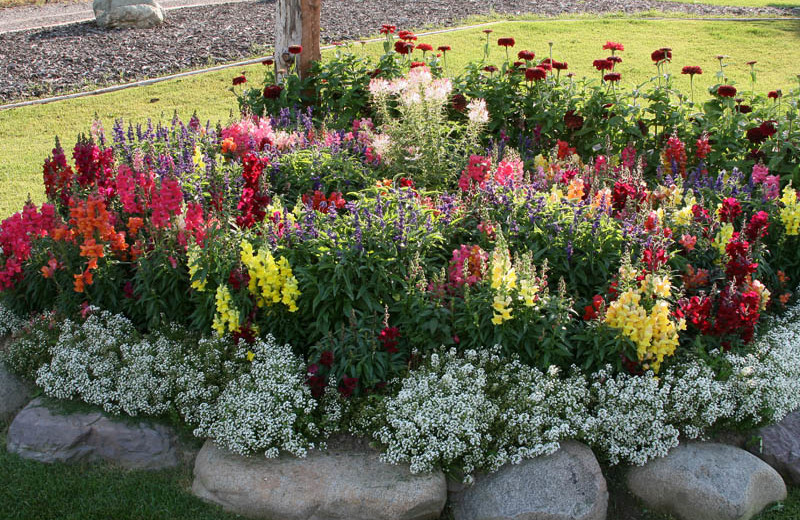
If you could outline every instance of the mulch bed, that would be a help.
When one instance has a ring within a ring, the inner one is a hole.
[[[0,103],[116,84],[267,54],[274,40],[275,0],[248,2],[187,8],[168,11],[166,21],[161,27],[150,29],[102,30],[93,21],[50,28],[0,34]],[[641,0],[501,0],[493,2],[482,0],[462,0],[447,2],[425,2],[418,0],[325,0],[322,9],[322,37],[325,42],[363,38],[376,32],[384,22],[403,28],[418,28],[426,26],[452,26],[470,15],[494,13],[505,14],[535,13],[545,15],[619,12],[630,13],[653,10],[710,15],[748,16],[793,14],[784,9],[728,7]]]

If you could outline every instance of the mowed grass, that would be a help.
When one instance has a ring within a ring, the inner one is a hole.
[[[0,518],[7,520],[233,520],[242,517],[224,512],[221,508],[204,502],[189,493],[192,481],[191,468],[185,467],[178,469],[158,471],[127,471],[104,465],[83,465],[45,464],[23,459],[7,452],[5,435],[0,433],[0,514]]]
[[[674,2],[693,4],[705,4],[729,6],[758,7],[779,7],[783,8],[792,7],[800,7],[800,0],[704,0],[700,1],[686,0],[666,0]]]
[[[498,37],[513,36],[517,42],[511,53],[512,60],[520,49],[534,50],[540,59],[549,55],[549,42],[553,41],[553,59],[566,62],[577,77],[599,78],[599,74],[591,67],[592,60],[609,55],[601,46],[608,40],[624,43],[623,62],[618,69],[622,74],[624,87],[630,88],[652,79],[656,71],[649,54],[658,47],[672,47],[674,60],[670,66],[676,85],[688,93],[689,79],[679,73],[683,65],[700,65],[706,73],[695,78],[695,95],[698,100],[708,96],[707,88],[716,83],[717,54],[727,55],[725,73],[742,90],[750,90],[749,60],[757,60],[757,93],[780,88],[786,93],[797,85],[796,73],[800,73],[800,21],[725,22],[721,21],[659,21],[602,19],[573,22],[560,20],[497,23],[490,25],[490,62],[499,63],[506,58],[504,49],[496,45]],[[44,200],[41,166],[53,147],[55,135],[59,136],[65,149],[71,149],[79,133],[88,133],[94,118],[99,117],[109,135],[115,118],[124,118],[126,122],[145,124],[148,119],[167,121],[175,114],[187,121],[195,110],[202,121],[227,122],[237,109],[234,95],[229,91],[231,79],[245,69],[251,85],[261,85],[264,68],[261,64],[194,76],[107,94],[0,111],[0,202],[0,219],[20,210],[28,196],[38,204]],[[448,74],[458,74],[468,62],[482,58],[485,39],[482,27],[421,37],[418,42],[452,46],[448,56]],[[383,51],[380,42],[363,46],[354,43],[353,52],[379,54]]]

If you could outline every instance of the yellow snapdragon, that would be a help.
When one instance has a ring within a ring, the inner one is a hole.
[[[640,287],[643,294],[655,296],[662,298],[669,298],[671,295],[671,283],[669,275],[664,275],[660,276],[653,274],[648,274],[645,279],[641,281]]]
[[[212,325],[213,329],[218,332],[222,336],[226,331],[235,332],[240,329],[240,315],[238,310],[232,304],[232,296],[227,286],[221,285],[217,289],[215,297],[217,314],[215,316]]]
[[[786,186],[783,191],[780,201],[785,205],[780,211],[780,217],[786,229],[786,234],[790,236],[795,236],[800,234],[800,204],[797,199],[797,194],[795,189],[790,186]]]
[[[511,310],[511,296],[504,296],[497,294],[494,298],[492,308],[493,306],[493,313],[492,324],[499,325],[504,322],[512,319]]]
[[[538,294],[540,287],[534,283],[528,278],[520,280],[519,296],[525,306],[532,307],[538,303],[539,299]]]
[[[243,240],[241,246],[241,261],[247,267],[250,280],[248,284],[248,290],[257,297],[257,303],[259,307],[269,306],[276,303],[282,303],[288,308],[289,312],[295,312],[297,308],[296,302],[299,295],[298,285],[288,261],[282,257],[276,261],[270,251],[266,248],[259,249],[257,253],[249,242]]]
[[[620,329],[621,333],[632,340],[636,346],[638,360],[647,363],[657,374],[664,357],[673,355],[678,343],[678,331],[686,326],[682,319],[677,324],[670,319],[670,311],[669,304],[664,300],[657,300],[649,314],[641,304],[641,294],[633,289],[629,289],[621,294],[618,299],[610,304],[605,317],[605,323],[614,328]]]
[[[734,227],[732,223],[725,223],[720,229],[713,241],[713,246],[719,251],[720,255],[724,257],[726,254],[726,246],[730,241],[733,235],[734,231]]]
[[[189,247],[187,252],[188,264],[188,269],[192,288],[201,292],[205,290],[206,286],[206,282],[205,275],[201,278],[197,276],[201,266],[199,262],[200,251],[196,245],[194,245]]]
[[[206,165],[203,159],[203,155],[199,146],[195,146],[194,150],[193,159],[193,163],[195,167],[195,171],[200,174],[206,174]]]

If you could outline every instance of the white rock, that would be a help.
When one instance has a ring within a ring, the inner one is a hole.
[[[243,457],[215,446],[211,440],[207,442],[196,457],[193,490],[197,496],[221,505],[227,510],[249,517],[262,519],[301,520],[343,519],[352,520],[433,520],[439,518],[447,499],[446,480],[443,473],[412,475],[407,467],[386,464],[380,461],[377,452],[363,445],[350,441],[338,446],[331,444],[327,451],[310,451],[306,459],[287,456],[269,460],[260,455]]]
[[[41,399],[35,399],[17,415],[8,430],[7,443],[8,451],[29,459],[47,463],[56,462],[72,463],[106,461],[131,469],[159,469],[176,466],[181,463],[185,455],[175,433],[168,427],[146,421],[112,420],[98,412],[64,414],[51,408]]]
[[[156,0],[93,0],[93,8],[98,26],[105,28],[148,28],[157,26],[164,22],[165,14],[164,10]]]
[[[569,441],[561,443],[561,448],[554,454],[527,460],[517,465],[507,464],[494,473],[477,477],[473,485],[451,495],[455,520],[605,520],[608,503],[607,485],[595,456],[588,447],[578,442]]]
[[[653,460],[641,467],[631,469],[626,477],[629,490],[650,507],[668,512],[684,520],[747,520],[765,508],[768,504],[785,499],[787,495],[785,484],[779,474],[766,463],[744,450],[729,445],[693,442],[681,445],[674,449],[665,457]]]

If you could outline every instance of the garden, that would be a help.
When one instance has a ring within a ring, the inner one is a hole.
[[[800,254],[800,76],[770,76],[768,89],[757,61],[748,62],[737,82],[731,79],[732,58],[722,54],[690,62],[670,47],[632,48],[623,38],[587,43],[591,56],[576,75],[557,41],[529,44],[502,24],[477,29],[469,60],[442,41],[386,24],[376,44],[338,43],[305,79],[292,70],[277,80],[270,58],[240,74],[227,72],[228,105],[237,115],[218,123],[193,115],[149,121],[85,121],[81,137],[56,139],[40,168],[41,193],[0,223],[0,336],[7,335],[0,362],[48,398],[80,402],[113,416],[151,417],[233,453],[260,458],[305,457],[342,433],[369,440],[386,463],[407,465],[413,475],[439,471],[466,485],[505,466],[556,453],[567,440],[584,443],[611,473],[660,459],[682,444],[732,431],[746,432],[781,420],[800,406]]]

